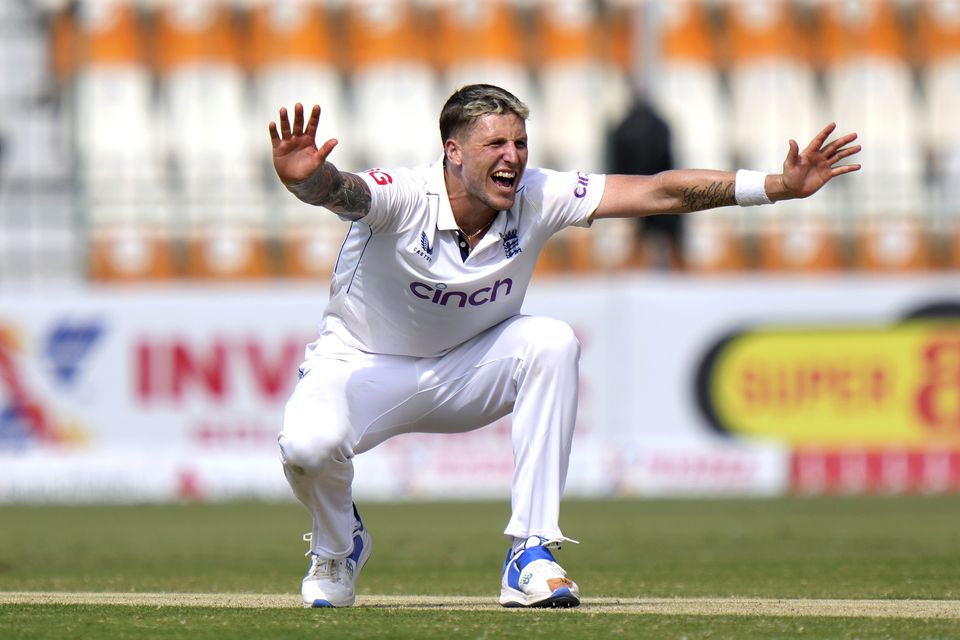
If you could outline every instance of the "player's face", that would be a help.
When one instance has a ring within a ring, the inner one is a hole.
[[[527,162],[528,153],[526,128],[523,119],[514,114],[491,114],[481,118],[460,139],[461,150],[462,174],[465,188],[469,195],[495,211],[506,210],[513,206],[518,186]]]

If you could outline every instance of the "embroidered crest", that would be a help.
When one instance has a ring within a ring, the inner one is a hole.
[[[518,233],[518,229],[512,229],[500,234],[503,244],[504,251],[507,258],[514,257],[523,251],[519,245]]]

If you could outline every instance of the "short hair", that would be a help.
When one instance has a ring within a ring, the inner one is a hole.
[[[486,84],[471,84],[463,87],[454,92],[446,102],[441,111],[439,125],[442,144],[486,115],[512,113],[525,121],[529,115],[529,107],[511,93],[497,86]]]

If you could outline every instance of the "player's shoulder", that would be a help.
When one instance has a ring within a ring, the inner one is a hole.
[[[529,199],[539,199],[548,198],[552,200],[569,198],[580,199],[584,197],[589,189],[594,175],[583,171],[561,171],[537,167],[527,167],[521,179],[520,188],[525,197]]]
[[[363,219],[375,232],[395,230],[399,229],[421,214],[429,203],[430,193],[436,190],[430,186],[438,179],[432,178],[429,166],[382,168],[378,167],[362,171],[357,173],[370,189],[371,203],[370,209]],[[442,186],[442,172],[440,178]]]
[[[416,167],[395,167],[387,168],[375,167],[356,172],[357,174],[379,187],[390,187],[394,185],[425,186],[428,180],[428,166]]]

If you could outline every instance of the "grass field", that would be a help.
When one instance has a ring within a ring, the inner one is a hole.
[[[299,579],[307,564],[300,535],[309,525],[299,504],[257,504],[109,506],[3,506],[0,514],[0,638],[439,638],[564,637],[692,638],[960,638],[960,496],[796,499],[765,500],[565,502],[562,524],[566,534],[583,542],[558,551],[558,559],[581,586],[585,605],[568,611],[508,611],[495,606],[505,542],[499,533],[509,516],[507,503],[419,503],[359,505],[374,540],[374,552],[358,587],[360,607],[347,610],[306,610],[298,607]]]

